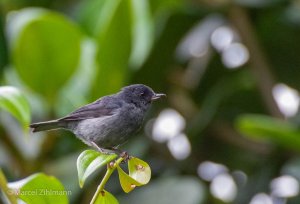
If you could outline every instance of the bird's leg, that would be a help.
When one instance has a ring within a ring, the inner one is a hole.
[[[99,147],[96,143],[92,142],[91,143],[92,147],[96,148],[100,153],[107,154],[112,154],[114,153],[118,155],[124,159],[123,162],[125,163],[132,157],[125,151],[123,151],[115,147],[113,147],[109,149],[104,149]]]
[[[119,155],[124,159],[123,162],[125,163],[132,157],[130,156],[129,155],[126,151],[124,151]]]
[[[96,150],[97,150],[101,153],[106,154],[110,154],[110,152],[106,151],[105,150],[105,149],[100,148],[96,143],[92,142],[91,143],[92,147],[96,148]]]

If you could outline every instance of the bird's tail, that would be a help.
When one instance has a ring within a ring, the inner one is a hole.
[[[52,120],[50,121],[42,122],[30,124],[30,128],[32,128],[32,132],[37,132],[50,130],[54,129],[63,128],[65,127],[64,123],[61,121],[56,120]]]

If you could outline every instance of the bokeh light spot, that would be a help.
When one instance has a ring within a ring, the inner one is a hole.
[[[211,181],[217,176],[228,171],[227,167],[224,166],[224,165],[209,161],[204,161],[206,162],[202,162],[198,167],[197,172],[200,178],[207,181]]]
[[[158,117],[155,121],[153,125],[152,136],[155,141],[160,142],[165,142],[174,137],[177,135],[179,135],[186,125],[185,120],[178,112],[172,109],[165,109],[160,113]]]
[[[175,159],[180,160],[186,159],[190,154],[191,152],[191,145],[186,135],[185,134],[181,134],[171,138],[168,142],[167,145],[171,153]]]
[[[297,113],[299,105],[300,100],[298,92],[294,89],[291,88],[284,84],[280,84],[282,83],[274,85],[273,90],[272,89],[273,96],[281,112],[287,117],[291,117],[295,115]]]
[[[249,59],[249,54],[248,50],[243,44],[239,43],[232,43],[223,50],[222,55],[222,60],[225,66],[230,69],[237,68],[245,64]]]
[[[251,199],[250,204],[273,204],[272,200],[270,196],[264,193],[261,193],[257,194]]]
[[[286,175],[273,179],[270,185],[271,185],[272,195],[274,195],[278,197],[284,197],[282,198],[292,197],[298,195],[299,191],[299,183],[294,177],[287,175]]]
[[[237,193],[237,187],[231,175],[225,173],[220,175],[219,175],[214,178],[210,186],[210,190],[213,196],[225,202],[229,202],[233,201],[236,197]]]
[[[234,38],[234,34],[232,29],[226,26],[223,26],[216,29],[211,36],[211,42],[214,48],[218,50],[218,51],[222,51],[223,50],[231,44]]]

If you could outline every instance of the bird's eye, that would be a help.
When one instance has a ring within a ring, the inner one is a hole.
[[[140,96],[144,96],[145,94],[146,93],[142,92],[141,91]]]

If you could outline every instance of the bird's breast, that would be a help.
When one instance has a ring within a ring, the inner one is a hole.
[[[142,125],[144,118],[144,111],[139,108],[133,107],[129,107],[127,111],[124,111],[120,112],[120,114],[118,118],[118,121],[121,125],[122,123],[123,128],[132,130],[133,132],[140,128],[141,124]]]

